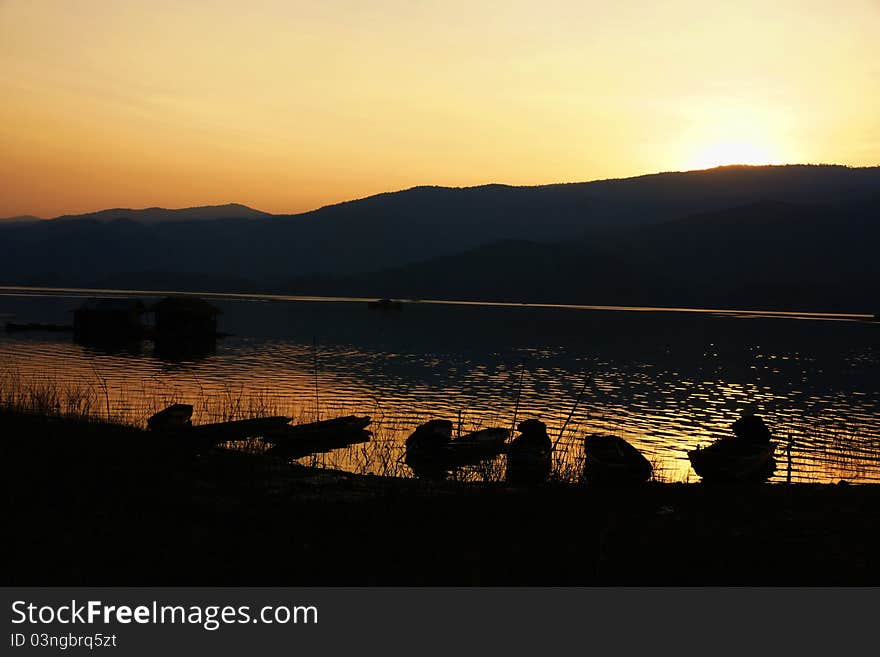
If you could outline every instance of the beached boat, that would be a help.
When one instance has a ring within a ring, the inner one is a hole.
[[[533,419],[524,421],[518,425],[518,429],[521,433],[508,446],[507,455],[506,480],[512,484],[539,484],[543,482],[549,477],[552,467],[553,445],[546,432],[546,425],[542,422]]]
[[[448,420],[435,419],[424,423],[416,428],[406,441],[406,449],[407,453],[429,452],[444,447],[451,441],[453,424]]]
[[[371,433],[365,429],[371,422],[370,416],[356,416],[352,415],[304,424],[275,427],[262,436],[263,440],[271,444],[270,454],[287,458],[299,458],[313,454],[326,452],[370,441]]]
[[[182,431],[181,435],[185,436],[197,447],[209,447],[224,442],[264,436],[280,429],[290,423],[290,418],[281,416],[255,418],[191,426]]]
[[[451,442],[453,424],[450,420],[435,419],[418,426],[406,440],[405,462],[417,477],[428,479],[445,479],[448,470],[446,462],[447,446]]]
[[[193,412],[193,406],[188,404],[182,404],[178,403],[167,407],[151,416],[147,421],[147,426],[150,431],[177,431],[187,429],[192,426],[191,419]]]
[[[515,449],[511,447],[508,451],[506,473],[506,480],[512,484],[537,484],[546,481],[550,474],[552,467],[552,449],[546,449],[525,447]]]
[[[500,428],[489,428],[470,433],[456,438],[451,438],[452,423],[446,420],[433,420],[422,425],[406,440],[406,462],[417,473],[436,474],[466,465],[473,464],[496,457],[504,451],[511,430]]]
[[[638,450],[625,440],[619,437],[610,435],[595,434],[584,438],[585,463],[584,468],[585,479],[589,483],[625,484],[640,483],[649,479],[652,474],[652,465]]]
[[[262,436],[268,441],[276,443],[303,442],[310,440],[320,440],[326,437],[358,432],[364,430],[371,422],[371,418],[367,416],[358,416],[350,415],[331,419],[295,425],[286,424],[282,426],[273,427]]]
[[[705,481],[734,482],[761,481],[770,477],[775,469],[776,464],[773,457],[776,449],[775,442],[753,442],[736,438],[723,438],[704,448],[698,448],[687,453],[695,472]]]
[[[510,430],[502,428],[487,428],[455,438],[448,444],[451,460],[457,463],[474,462],[495,457],[504,450],[505,444],[510,435]]]
[[[252,418],[196,425],[192,425],[193,405],[177,403],[169,406],[151,416],[147,421],[148,429],[154,432],[172,434],[178,434],[191,442],[194,446],[211,446],[221,442],[258,437],[284,426],[290,422],[290,418],[280,416]]]

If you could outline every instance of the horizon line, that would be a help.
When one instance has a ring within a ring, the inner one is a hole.
[[[853,313],[782,310],[722,308],[702,308],[678,306],[652,306],[572,304],[545,302],[528,302],[452,299],[422,299],[400,298],[395,300],[403,303],[435,305],[452,305],[494,307],[616,311],[633,312],[663,312],[732,315],[746,315],[776,319],[786,318],[791,319],[857,320],[870,319],[874,317],[869,313]],[[231,292],[152,290],[107,288],[34,286],[20,285],[0,285],[0,295],[6,292],[48,292],[81,294],[88,293],[108,294],[115,298],[121,294],[147,296],[199,296],[237,300],[260,299],[279,301],[349,303],[362,303],[376,301],[375,297],[296,295],[250,292]]]
[[[869,169],[880,168],[880,163],[872,165],[853,165],[833,163],[804,163],[793,162],[758,164],[733,163],[700,169],[668,170],[624,176],[616,176],[586,180],[564,181],[529,184],[513,184],[497,182],[488,182],[471,185],[447,185],[424,183],[402,188],[388,190],[362,196],[335,201],[306,210],[295,212],[270,212],[236,201],[231,201],[179,207],[169,207],[158,205],[152,205],[138,208],[128,207],[114,207],[91,210],[70,212],[48,217],[25,213],[4,217],[0,217],[0,221],[11,221],[23,219],[35,219],[39,221],[50,221],[64,217],[75,217],[103,212],[160,210],[179,211],[237,206],[274,217],[298,216],[337,206],[372,198],[425,188],[458,190],[497,186],[515,188],[531,188],[586,184],[636,179],[664,175],[698,173],[730,169],[746,169],[798,167],[820,167],[854,169]]]

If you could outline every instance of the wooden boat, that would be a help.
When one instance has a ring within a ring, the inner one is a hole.
[[[475,462],[495,457],[504,450],[505,444],[510,435],[510,430],[502,428],[488,428],[461,436],[452,440],[448,445],[451,460],[456,463]]]
[[[761,481],[772,475],[776,465],[773,457],[776,447],[774,442],[752,442],[736,438],[723,438],[704,448],[699,448],[688,452],[688,457],[695,472],[705,481],[734,482]]]
[[[518,425],[518,430],[522,433],[510,443],[507,452],[506,480],[512,484],[539,484],[543,482],[549,477],[552,467],[552,459],[553,445],[546,431],[546,425],[542,422],[535,420],[526,420]]]
[[[405,462],[417,477],[426,479],[441,480],[446,478],[448,469],[446,461],[447,447],[451,441],[453,424],[450,420],[435,419],[419,425],[406,440],[406,447]]]
[[[152,434],[158,438],[170,438],[196,452],[209,449],[223,442],[261,437],[288,425],[290,418],[279,416],[246,419],[197,425],[191,425],[192,406],[185,404],[174,404],[148,418],[148,428]]]
[[[506,475],[506,480],[512,484],[537,484],[543,482],[549,477],[552,467],[552,447],[548,449],[528,446],[515,448],[513,445],[508,449]]]
[[[260,437],[267,435],[288,425],[291,418],[280,416],[255,418],[224,422],[196,425],[187,428],[180,434],[185,436],[196,446],[204,448],[212,446],[222,442]]]
[[[595,434],[584,438],[585,464],[584,469],[585,477],[588,483],[618,484],[630,484],[644,482],[650,478],[652,473],[652,465],[638,450],[625,440],[619,437],[610,435]]]
[[[269,442],[278,443],[304,443],[309,441],[320,440],[330,437],[359,432],[364,430],[371,422],[371,418],[367,416],[358,416],[350,415],[331,419],[295,425],[287,424],[270,428],[262,437]]]
[[[406,447],[407,453],[429,452],[446,446],[452,440],[452,422],[448,420],[435,419],[419,425],[413,433],[406,439]]]
[[[263,441],[273,444],[268,453],[287,458],[299,458],[312,454],[326,452],[370,441],[371,433],[365,429],[371,422],[370,416],[355,416],[351,415],[320,421],[296,425],[286,425],[272,428],[262,436]]]
[[[298,458],[362,443],[369,442],[371,435],[366,429],[371,421],[369,416],[348,415],[327,420],[274,427],[262,435],[263,441],[273,444],[268,453],[287,458]]]
[[[174,404],[150,416],[147,421],[147,426],[150,431],[176,431],[186,429],[191,427],[191,417],[193,413],[193,406],[188,404]]]
[[[500,428],[489,428],[470,433],[456,438],[451,438],[452,423],[445,420],[434,420],[420,426],[407,440],[406,462],[417,473],[422,472],[435,474],[496,457],[504,451],[511,430]]]

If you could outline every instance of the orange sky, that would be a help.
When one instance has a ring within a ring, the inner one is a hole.
[[[606,3],[581,0],[526,2],[395,1],[206,0],[194,4],[168,1],[0,0],[0,216],[31,214],[46,216],[112,207],[183,206],[239,202],[272,212],[301,211],[332,202],[420,184],[469,185],[491,182],[526,184],[586,180],[730,163],[830,162],[855,165],[880,164],[880,1],[793,0],[710,3],[699,0]]]

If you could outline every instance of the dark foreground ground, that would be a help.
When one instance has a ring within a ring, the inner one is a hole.
[[[218,450],[197,457],[134,429],[0,412],[0,440],[8,504],[4,520],[7,555],[5,585],[421,585],[580,585],[603,584],[654,585],[880,584],[880,486],[652,484],[630,489],[549,486],[533,490],[494,485],[437,484],[295,468],[267,459]]]

